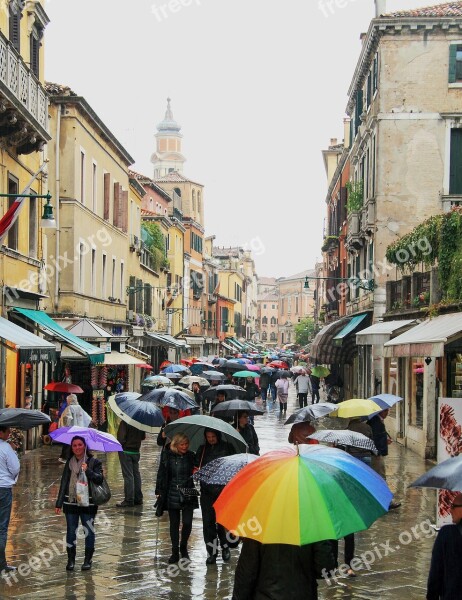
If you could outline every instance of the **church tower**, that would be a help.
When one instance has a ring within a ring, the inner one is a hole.
[[[172,172],[183,173],[183,166],[186,159],[181,152],[182,138],[182,134],[180,133],[181,127],[174,119],[170,104],[172,99],[167,98],[167,109],[163,121],[156,126],[158,131],[155,136],[157,141],[156,151],[151,157],[151,161],[154,166],[154,172],[153,179],[156,180]]]

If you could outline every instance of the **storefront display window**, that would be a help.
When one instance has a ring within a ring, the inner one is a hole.
[[[453,353],[451,357],[449,365],[450,366],[449,379],[449,397],[462,398],[462,354],[458,353]]]
[[[423,428],[423,392],[424,388],[423,384],[424,374],[424,357],[413,357],[410,362],[411,368],[411,376],[410,380],[411,384],[410,394],[409,419],[409,424],[419,428]]]
[[[398,363],[397,359],[393,358],[394,359],[386,359],[387,363],[388,371],[388,377],[386,393],[394,395],[398,395]],[[390,417],[396,418],[396,405],[391,408],[389,413]]]

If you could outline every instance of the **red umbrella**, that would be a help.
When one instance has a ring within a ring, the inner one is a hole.
[[[270,367],[274,367],[280,369],[288,369],[288,364],[282,361],[276,360],[277,361],[273,361],[266,366]]]
[[[79,394],[84,392],[80,386],[63,382],[49,382],[43,389],[54,392],[69,393]]]
[[[146,363],[142,363],[144,364],[136,364],[135,366],[139,368],[143,368],[147,370],[152,370],[153,368],[152,366]]]
[[[163,361],[159,367],[159,369],[162,369],[170,365],[171,364],[172,364],[171,362],[166,360],[167,361]]]

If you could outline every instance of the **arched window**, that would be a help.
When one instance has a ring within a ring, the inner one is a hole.
[[[267,334],[266,332],[262,332],[262,339],[263,341],[267,341]]]
[[[267,325],[268,323],[268,319],[265,315],[262,319],[262,323],[263,325]]]
[[[277,319],[275,317],[271,317],[271,325],[274,326],[277,324]]]
[[[194,214],[196,211],[196,197],[195,190],[192,190],[192,210]]]
[[[277,341],[277,337],[276,332],[275,334],[274,332],[270,334],[270,340],[273,341]]]

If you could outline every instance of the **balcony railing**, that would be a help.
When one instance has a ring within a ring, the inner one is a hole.
[[[44,143],[50,139],[48,132],[48,97],[45,90],[38,80],[6,37],[0,31],[0,137],[9,137],[8,144],[18,146],[18,153],[27,153],[41,149]]]

